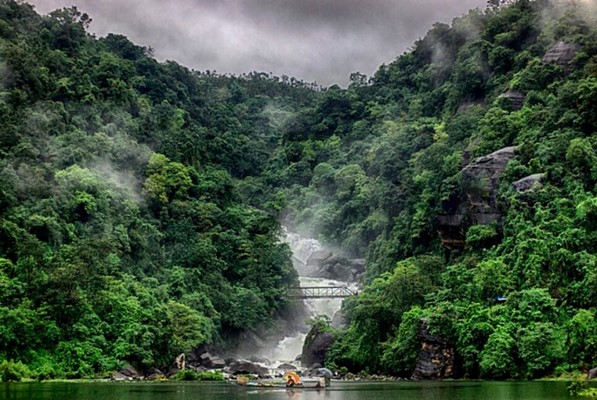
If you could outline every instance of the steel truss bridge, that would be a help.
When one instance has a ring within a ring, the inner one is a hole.
[[[298,287],[288,287],[287,294],[289,298],[298,299],[329,298],[344,298],[356,295],[357,292],[345,286],[302,286]]]

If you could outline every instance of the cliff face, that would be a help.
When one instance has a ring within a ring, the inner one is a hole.
[[[479,224],[483,225],[492,223],[500,219],[501,215],[496,203],[497,188],[500,177],[509,161],[515,158],[516,147],[506,147],[490,154],[476,159],[461,170],[464,195],[452,212],[437,217],[437,230],[443,245],[450,249],[464,248],[466,230],[469,226]]]
[[[421,348],[417,365],[410,379],[420,380],[429,379],[448,379],[457,377],[455,350],[453,346],[445,339],[437,335],[431,334],[428,330],[426,323],[422,320],[419,335],[421,343]]]
[[[555,63],[567,69],[577,52],[581,49],[579,45],[572,43],[566,43],[562,41],[559,41],[550,48],[545,54],[542,59],[542,63]]]

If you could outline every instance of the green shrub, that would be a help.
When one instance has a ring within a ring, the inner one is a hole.
[[[199,380],[206,381],[223,381],[226,379],[225,378],[222,372],[218,371],[201,371],[196,374]]]
[[[31,375],[28,367],[21,362],[17,362],[4,360],[0,365],[0,380],[3,382],[20,382],[23,378],[27,378]]]
[[[172,379],[182,381],[222,381],[225,379],[223,373],[219,371],[204,371],[196,372],[190,369],[185,369],[177,372]]]
[[[174,375],[173,380],[186,381],[194,381],[199,380],[198,374],[194,371],[189,369],[182,369],[184,370],[180,370]]]

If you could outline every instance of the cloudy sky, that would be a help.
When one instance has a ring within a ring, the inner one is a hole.
[[[111,32],[123,34],[136,44],[153,48],[159,60],[174,60],[192,69],[236,74],[253,71],[271,72],[278,76],[285,75],[326,86],[336,83],[345,86],[351,72],[357,71],[371,76],[380,64],[390,62],[405,51],[428,31],[433,23],[440,21],[450,23],[452,19],[475,7],[484,8],[487,0],[26,0],[35,6],[38,13],[45,14],[55,9],[75,5],[80,11],[88,13],[92,19],[90,30],[99,37]]]

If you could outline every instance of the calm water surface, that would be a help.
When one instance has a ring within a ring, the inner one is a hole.
[[[433,400],[446,399],[469,400],[569,400],[565,382],[384,382],[361,383],[349,382],[332,382],[332,386],[323,391],[308,390],[291,392],[284,389],[247,389],[228,383],[34,383],[0,384],[0,399],[21,400],[190,400],[272,400],[276,399],[319,400]]]

